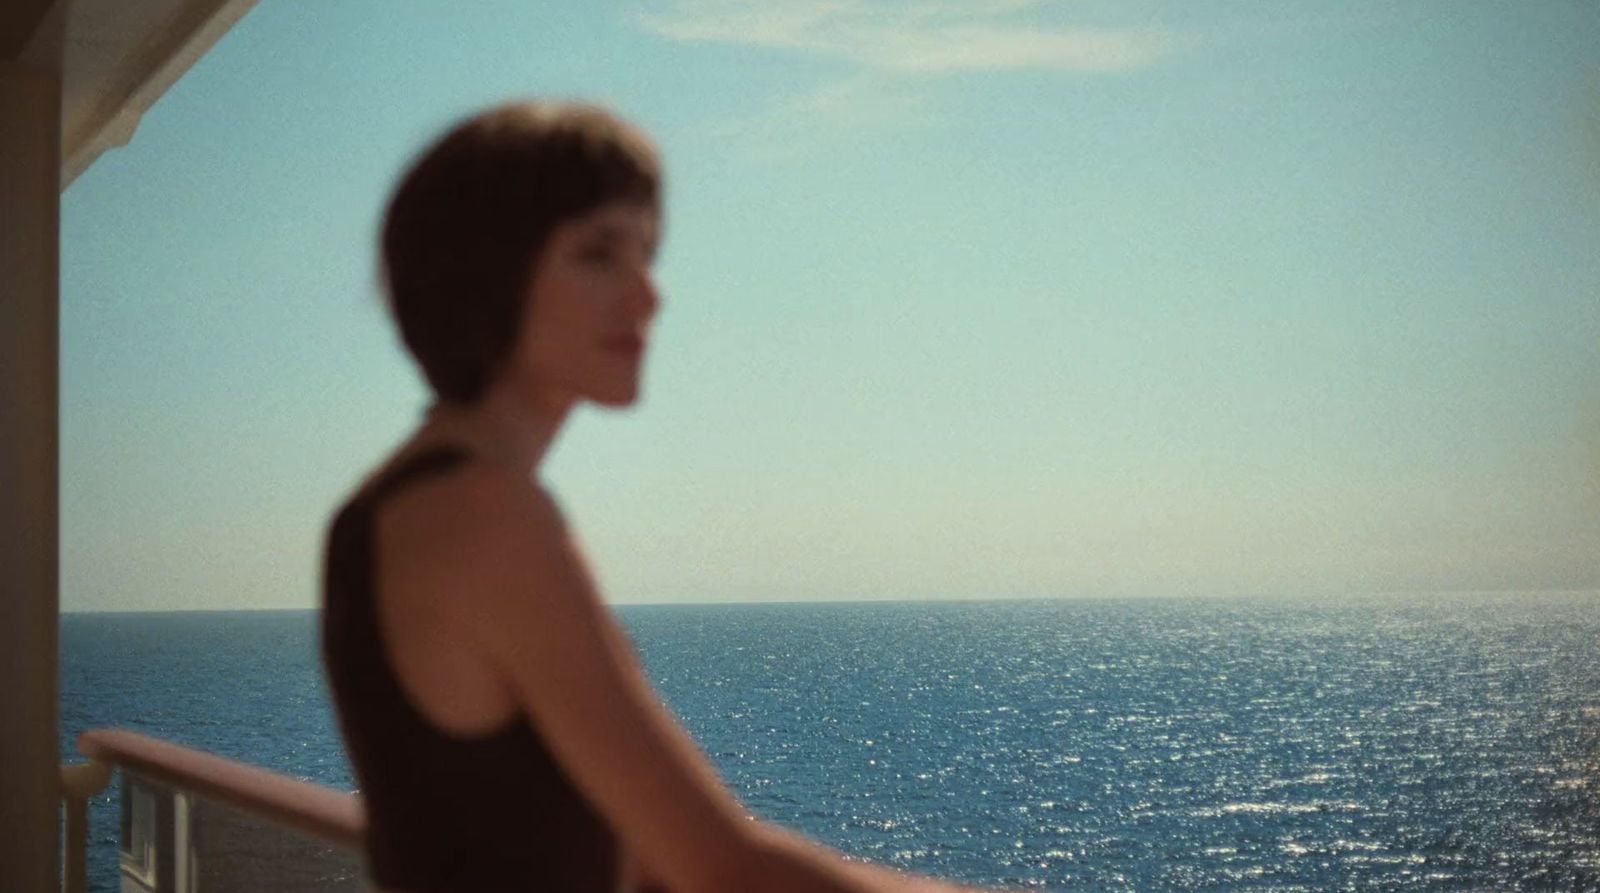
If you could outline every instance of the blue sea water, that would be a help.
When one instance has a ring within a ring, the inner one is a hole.
[[[752,810],[859,856],[965,881],[1057,890],[1138,891],[1600,891],[1600,598],[1577,594],[1346,600],[1086,600],[1047,602],[811,604],[627,607],[618,610],[660,692]],[[71,740],[84,729],[122,726],[344,789],[353,788],[316,660],[315,615],[309,612],[65,615],[61,627],[63,760],[77,759]],[[91,884],[100,893],[116,890],[116,788],[92,806]]]

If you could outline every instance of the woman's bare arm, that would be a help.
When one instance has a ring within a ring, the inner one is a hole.
[[[427,550],[406,560],[408,588],[449,604],[450,620],[501,675],[571,779],[654,876],[675,893],[758,889],[775,893],[857,893],[890,889],[858,874],[842,857],[825,850],[782,846],[744,811],[695,743],[653,692],[625,635],[600,597],[551,500],[509,471],[475,465],[414,491],[416,511],[408,511],[407,548]]]

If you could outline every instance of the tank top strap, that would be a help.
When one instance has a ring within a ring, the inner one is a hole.
[[[381,501],[413,481],[450,470],[470,460],[471,454],[465,447],[455,444],[443,444],[420,451],[387,470],[368,487],[366,497],[368,502]]]

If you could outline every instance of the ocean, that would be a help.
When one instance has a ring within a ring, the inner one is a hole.
[[[1581,594],[1343,599],[1168,600],[627,606],[618,609],[657,688],[752,811],[858,856],[967,882],[1067,891],[1600,891],[1600,598]],[[125,727],[346,790],[353,788],[317,662],[314,612],[64,614],[61,622],[62,760],[75,761],[74,737],[86,728]],[[90,888],[99,893],[118,889],[115,785],[91,806]]]

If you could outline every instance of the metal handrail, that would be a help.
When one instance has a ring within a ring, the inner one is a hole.
[[[123,767],[138,774],[211,799],[307,835],[341,850],[360,851],[366,823],[365,808],[360,795],[342,792],[124,729],[84,731],[77,739],[77,748],[90,762],[61,766],[63,791],[67,804],[65,893],[83,893],[85,883],[86,801],[109,784],[113,768]]]

